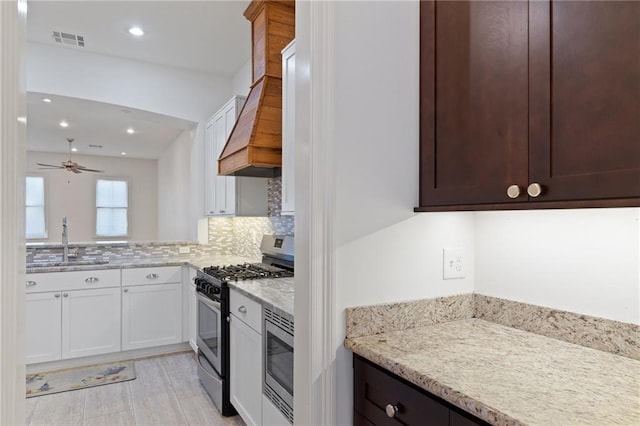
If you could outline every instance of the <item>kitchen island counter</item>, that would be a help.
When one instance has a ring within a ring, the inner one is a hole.
[[[623,425],[640,424],[640,361],[474,318],[448,322],[398,331],[345,339],[345,346],[355,353],[429,392],[485,421],[495,425]]]

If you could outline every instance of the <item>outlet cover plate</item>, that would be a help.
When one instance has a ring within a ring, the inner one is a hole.
[[[181,246],[183,247],[179,247],[179,254],[189,254],[190,252],[190,247],[186,246],[188,247]]]
[[[447,280],[450,279],[456,279],[465,278],[466,263],[465,252],[463,248],[445,248],[443,251],[443,279]]]

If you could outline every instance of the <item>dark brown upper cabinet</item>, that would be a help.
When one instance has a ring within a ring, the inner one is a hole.
[[[422,1],[420,13],[421,38],[420,83],[420,205],[415,211],[640,206],[640,1],[564,1]]]

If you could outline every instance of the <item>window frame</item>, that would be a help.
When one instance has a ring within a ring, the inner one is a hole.
[[[131,186],[130,181],[127,177],[107,176],[97,176],[93,186],[93,208],[94,212],[93,217],[93,231],[95,240],[110,241],[115,240],[120,241],[124,238],[129,240],[131,233],[131,218],[130,213],[131,195]],[[126,209],[127,229],[125,234],[115,235],[100,235],[97,231],[98,221],[97,217],[98,215],[97,194],[97,189],[98,181],[118,181],[125,182],[127,189],[127,205]]]
[[[49,209],[48,196],[48,185],[47,176],[43,174],[28,172],[30,173],[25,174],[24,186],[25,190],[24,207],[25,232],[24,236],[26,241],[31,241],[35,242],[48,240],[48,232],[49,228],[48,224],[49,220],[48,207]],[[41,178],[43,182],[43,202],[44,226],[44,234],[41,236],[31,237],[27,236],[26,217],[26,210],[29,206],[27,205],[26,188],[26,182],[27,178]]]

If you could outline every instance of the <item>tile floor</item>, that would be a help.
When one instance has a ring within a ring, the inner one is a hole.
[[[100,425],[104,426],[181,425],[245,426],[240,417],[222,417],[208,397],[198,380],[196,362],[192,352],[136,360],[134,364],[137,378],[131,381],[30,398],[26,399],[26,425]]]

